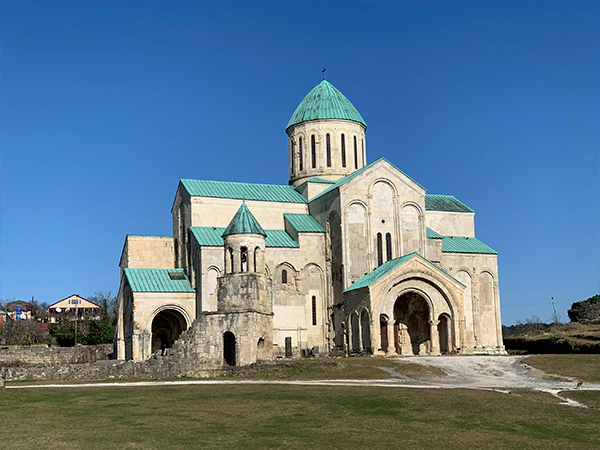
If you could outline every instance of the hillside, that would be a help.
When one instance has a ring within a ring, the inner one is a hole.
[[[524,331],[520,332],[513,327],[503,327],[504,343],[508,352],[537,354],[541,353],[600,353],[600,324],[585,324],[574,322],[569,324],[551,325],[541,324],[543,329]]]

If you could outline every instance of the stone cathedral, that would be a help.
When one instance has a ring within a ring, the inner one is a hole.
[[[127,235],[120,261],[119,318],[115,342],[118,359],[146,360],[154,355],[183,355],[209,367],[250,364],[262,360],[311,354],[437,355],[444,354],[505,354],[501,331],[497,253],[475,237],[474,211],[451,195],[428,194],[425,188],[384,158],[366,164],[366,122],[350,101],[328,81],[323,80],[303,98],[287,124],[290,185],[257,184],[189,179],[180,180],[172,207],[173,237]]]

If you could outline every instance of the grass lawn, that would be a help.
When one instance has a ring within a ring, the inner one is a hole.
[[[544,355],[537,355],[528,357],[522,361],[532,366],[549,374],[556,375],[563,377],[568,377],[578,381],[600,383],[600,354],[546,354]]]
[[[0,447],[14,449],[109,449],[260,448],[371,448],[542,448],[546,449],[595,448],[600,447],[600,410],[574,408],[524,396],[503,394],[490,391],[439,389],[424,390],[399,388],[237,385],[153,387],[4,389],[0,393],[0,416],[5,432]]]

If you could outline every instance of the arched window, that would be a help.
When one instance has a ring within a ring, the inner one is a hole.
[[[346,159],[345,140],[345,136],[343,133],[341,136],[341,153],[342,167],[346,167]]]
[[[311,135],[311,160],[312,168],[316,168],[316,151],[315,136],[313,135]]]
[[[247,247],[241,247],[240,251],[241,261],[241,272],[247,272],[248,270],[248,252]]]
[[[326,137],[326,153],[327,163],[327,167],[331,167],[331,145],[330,134],[327,134]]]
[[[353,140],[354,144],[354,161],[355,169],[358,169],[358,158],[357,139],[355,135]]]
[[[287,270],[283,269],[281,275],[281,282],[284,284],[288,283],[288,277]]]
[[[386,233],[386,260],[388,261],[392,259],[392,242],[391,235],[390,233]]]
[[[303,140],[301,136],[299,139],[299,171],[302,171],[303,169]]]
[[[377,256],[378,266],[379,266],[384,263],[383,262],[383,258],[382,239],[382,235],[381,233],[377,233]]]
[[[315,326],[317,325],[317,313],[316,296],[312,296],[312,325]]]
[[[228,249],[230,266],[229,265],[230,273],[234,273],[234,259],[233,250],[230,246]]]
[[[293,175],[295,172],[295,149],[294,140],[292,139],[290,139],[290,144],[291,164],[291,171]]]

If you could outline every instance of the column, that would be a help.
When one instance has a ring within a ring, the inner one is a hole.
[[[387,352],[389,355],[393,355],[396,353],[395,344],[394,329],[394,325],[392,321],[388,319],[387,324],[387,329],[388,345]]]
[[[439,321],[435,320],[429,320],[430,330],[430,356],[440,356],[439,338],[438,327]]]

